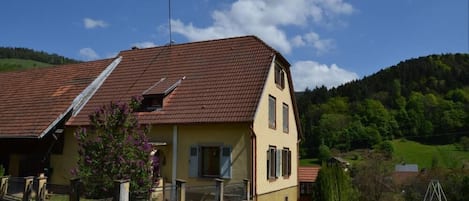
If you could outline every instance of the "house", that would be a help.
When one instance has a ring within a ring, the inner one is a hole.
[[[137,114],[140,123],[151,126],[149,137],[160,160],[161,167],[159,175],[165,183],[175,183],[176,179],[185,179],[189,185],[200,185],[213,183],[214,178],[223,178],[226,184],[236,183],[248,178],[251,182],[251,190],[254,200],[298,200],[298,144],[301,133],[288,61],[280,54],[255,36],[240,37],[182,44],[171,44],[166,46],[122,51],[116,58],[105,60],[77,64],[78,68],[95,65],[88,76],[96,79],[79,79],[80,88],[67,89],[67,83],[73,81],[71,69],[60,67],[54,69],[57,75],[65,75],[62,82],[51,80],[54,86],[47,86],[50,90],[39,88],[32,92],[27,84],[20,90],[15,89],[4,98],[11,102],[19,98],[29,99],[26,106],[12,108],[0,100],[0,108],[11,113],[11,119],[17,119],[16,126],[8,126],[18,134],[4,134],[4,128],[0,128],[1,140],[9,140],[14,136],[19,146],[26,137],[40,144],[48,144],[39,140],[49,137],[52,142],[57,138],[60,143],[48,143],[56,151],[46,155],[47,150],[41,148],[40,153],[45,156],[46,168],[53,170],[49,175],[49,184],[68,184],[71,177],[69,172],[77,163],[77,142],[73,135],[76,128],[89,126],[88,115],[97,108],[111,101],[128,101],[134,95],[143,95],[142,108]],[[22,128],[22,118],[27,119],[28,110],[36,116],[47,117],[49,121],[35,122],[34,128],[42,128],[30,131]],[[9,174],[19,175],[16,161],[13,151],[3,158],[9,165]],[[63,102],[57,113],[49,114],[41,107],[57,100]],[[1,77],[2,89],[8,90],[9,80]],[[38,102],[27,93],[40,97],[50,97],[46,101]],[[38,153],[25,147],[24,152]],[[50,98],[55,92],[60,95],[56,98]],[[40,83],[49,84],[45,79]],[[21,91],[22,97],[15,96]]]
[[[397,164],[396,166],[395,164],[395,169],[392,175],[392,179],[395,184],[400,185],[404,185],[411,181],[411,180],[419,175],[418,165],[416,164]]]
[[[313,198],[313,191],[315,184],[320,168],[320,166],[299,166],[298,169],[298,175],[300,195],[299,201],[311,201]]]

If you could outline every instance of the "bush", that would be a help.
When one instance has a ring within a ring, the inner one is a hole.
[[[0,165],[0,176],[4,176],[5,172],[5,169],[1,163]]]
[[[328,160],[330,157],[331,159],[331,152],[328,146],[323,144],[319,146],[319,149],[318,158],[320,162],[324,162]]]
[[[392,143],[390,141],[386,140],[387,141],[384,141],[375,146],[375,150],[376,148],[380,153],[384,154],[384,156],[388,158],[392,158],[393,152],[394,154],[394,149]]]
[[[139,99],[133,98],[130,104],[122,103],[112,103],[103,106],[90,115],[90,129],[79,129],[75,134],[78,141],[78,155],[79,153],[78,167],[76,170],[72,170],[72,174],[79,177],[83,182],[85,186],[85,195],[90,198],[99,198],[112,197],[113,184],[114,180],[130,179],[130,186],[131,196],[135,195],[135,192],[142,192],[147,193],[151,187],[150,162],[150,154],[151,148],[146,137],[147,129],[142,132],[138,132],[138,123],[137,118],[133,116],[132,112],[138,105]]]
[[[469,151],[469,137],[464,136],[460,138],[459,146],[461,150],[465,151]]]

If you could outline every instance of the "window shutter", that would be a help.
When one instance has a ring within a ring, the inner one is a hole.
[[[276,178],[277,178],[281,176],[282,164],[282,151],[280,150],[276,150],[276,176],[275,174]]]
[[[195,145],[194,145],[190,147],[189,168],[189,177],[198,177],[199,175],[199,147]]]
[[[288,166],[288,176],[290,176],[292,172],[292,167],[291,163],[292,165],[291,161],[292,163],[292,157],[291,159],[292,154],[290,153],[292,153],[289,149],[288,151],[288,162],[287,160]]]
[[[267,172],[266,176],[267,175],[266,179],[269,179],[270,175],[270,149],[268,149],[266,153],[267,158],[266,162],[267,160],[267,166],[266,164],[267,169],[266,174]]]
[[[231,165],[232,167],[231,160],[231,156],[232,148],[229,146],[224,146],[223,148],[222,146],[220,157],[220,174],[221,178],[225,178],[226,179],[231,178],[231,172],[232,170]]]

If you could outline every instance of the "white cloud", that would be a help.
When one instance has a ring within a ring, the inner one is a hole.
[[[91,48],[83,48],[79,50],[79,53],[85,60],[89,61],[90,60],[95,60],[100,58],[98,54]]]
[[[104,28],[108,26],[108,23],[105,22],[101,20],[96,20],[89,18],[84,18],[83,20],[85,28],[87,29],[100,28]]]
[[[350,14],[354,11],[351,5],[340,0],[291,0],[287,1],[283,0],[238,0],[231,5],[229,10],[215,10],[212,14],[213,24],[207,27],[201,28],[195,26],[191,23],[185,23],[177,19],[171,20],[172,30],[176,33],[183,35],[193,41],[228,37],[253,34],[258,36],[268,43],[282,52],[289,54],[294,46],[302,45],[307,38],[289,38],[286,27],[290,26],[303,27],[307,27],[313,23],[318,23],[323,22],[328,19],[332,19],[338,15],[346,15]],[[318,35],[318,39],[313,42],[308,42],[319,52],[326,50],[331,43],[329,40],[320,40]]]
[[[149,41],[145,41],[143,42],[134,43],[133,42],[132,47],[145,48],[156,47],[157,45],[153,42]]]
[[[354,73],[341,68],[335,64],[328,66],[325,64],[321,64],[317,62],[313,61],[300,61],[294,63],[291,68],[292,75],[294,83],[294,87],[296,91],[302,91],[308,87],[309,89],[313,89],[318,86],[318,87],[323,85],[329,88],[333,87],[338,86],[347,82],[358,79],[358,74]]]
[[[291,43],[292,43],[294,47],[309,46],[313,47],[318,55],[320,55],[329,51],[335,47],[334,42],[332,39],[321,39],[319,35],[317,33],[313,32],[308,32],[310,33],[307,33],[302,36],[298,35],[292,38]]]

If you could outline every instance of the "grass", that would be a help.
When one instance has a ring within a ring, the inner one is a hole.
[[[442,145],[426,145],[411,141],[401,140],[394,140],[392,142],[394,149],[394,160],[402,161],[408,164],[419,164],[419,169],[424,168],[430,168],[432,165],[432,160],[436,160],[438,165],[443,168],[457,168],[462,167],[463,164],[469,162],[469,152],[460,151],[454,144]]]
[[[460,151],[454,144],[442,145],[425,145],[417,142],[404,140],[393,140],[391,142],[394,148],[393,158],[396,164],[402,162],[409,164],[418,164],[419,169],[426,168],[431,168],[432,164],[432,160],[436,160],[439,167],[444,168],[461,168],[465,163],[469,163],[469,152]],[[354,150],[349,152],[340,154],[340,156],[350,162],[353,166],[359,163],[363,160],[363,156],[367,154],[367,150]],[[316,166],[320,165],[317,159],[300,159],[300,166]]]
[[[320,166],[319,160],[316,158],[312,158],[314,159],[300,159],[300,166]]]
[[[0,72],[5,71],[21,70],[25,69],[34,68],[51,66],[51,64],[44,63],[31,60],[17,59],[0,59]]]

